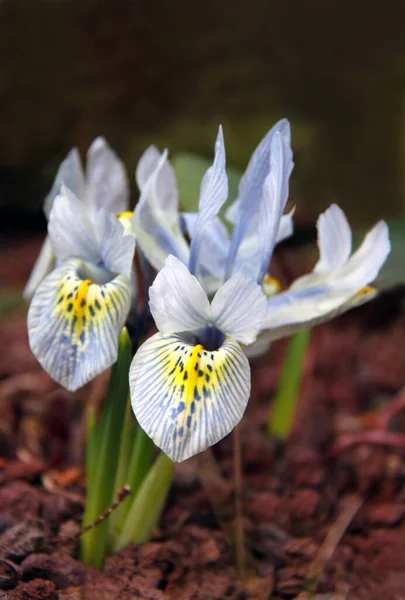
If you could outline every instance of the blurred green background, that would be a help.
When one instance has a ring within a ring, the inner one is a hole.
[[[293,175],[292,194],[302,216],[310,220],[333,200],[342,204],[355,226],[366,226],[380,217],[398,216],[404,212],[405,4],[402,0],[292,0],[281,2],[266,0],[135,1],[125,0],[3,0],[0,5],[0,202],[3,213],[17,215],[21,207],[39,215],[43,197],[49,189],[60,161],[74,144],[84,152],[95,136],[103,134],[128,166],[131,174],[141,153],[150,143],[169,148],[172,157],[181,150],[211,157],[218,123],[223,123],[229,164],[243,169],[253,148],[277,119],[286,115],[292,122],[296,167]]]

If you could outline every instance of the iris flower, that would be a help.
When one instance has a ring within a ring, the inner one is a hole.
[[[343,212],[334,204],[318,220],[320,258],[312,273],[299,279],[284,293],[264,295],[270,260],[284,223],[289,223],[283,215],[288,197],[288,184],[293,165],[288,121],[282,120],[270,131],[256,150],[240,183],[238,197],[230,212],[234,225],[230,241],[219,225],[218,212],[228,196],[224,145],[221,129],[218,134],[214,164],[202,179],[198,217],[193,217],[190,249],[183,241],[178,220],[172,220],[172,227],[168,227],[159,198],[169,175],[165,155],[158,157],[154,151],[155,171],[149,179],[133,218],[139,241],[155,268],[165,259],[165,263],[150,289],[150,309],[159,331],[143,344],[135,355],[130,371],[131,402],[139,423],[156,444],[174,461],[182,461],[214,444],[230,432],[241,419],[250,396],[250,370],[247,355],[261,353],[272,340],[325,320],[373,297],[376,291],[366,286],[375,279],[390,250],[387,225],[381,221],[370,231],[362,245],[351,257],[351,231]],[[215,278],[223,280],[212,288],[209,283]],[[147,242],[142,238],[142,223]],[[218,289],[211,299],[212,289]]]
[[[61,193],[55,197],[50,213],[48,229],[50,244],[59,266],[46,276],[36,289],[28,313],[28,331],[31,350],[46,371],[65,388],[72,391],[80,387],[113,364],[117,357],[118,335],[126,320],[131,305],[132,285],[130,280],[135,246],[135,237],[127,234],[123,226],[115,216],[103,208],[89,210],[87,205],[62,183]]]
[[[62,183],[86,206],[89,217],[94,219],[99,208],[103,208],[112,213],[122,213],[128,209],[129,195],[129,187],[124,165],[108,145],[104,138],[98,137],[93,141],[87,153],[86,168],[84,172],[77,147],[72,149],[60,166],[51,190],[44,201],[44,211],[48,221],[54,201],[60,191]],[[45,240],[24,291],[24,296],[27,300],[31,299],[37,287],[46,275],[51,272],[55,265],[55,256],[48,236]]]
[[[270,150],[272,139],[278,131],[288,145],[290,141],[290,127],[288,121],[283,119],[270,130],[253,154],[246,171],[241,181],[238,197],[227,211],[227,218],[231,224],[246,221],[242,232],[236,232],[236,237],[240,238],[240,245],[234,240],[230,239],[227,229],[216,213],[210,220],[210,226],[204,228],[203,238],[199,246],[197,273],[200,281],[207,293],[211,294],[218,290],[225,279],[227,267],[228,274],[237,272],[243,263],[246,275],[255,277],[249,270],[257,268],[258,237],[257,230],[261,216],[254,204],[259,202],[265,179],[269,172]],[[191,249],[185,235],[192,239],[196,233],[196,227],[199,217],[199,213],[180,213],[178,193],[174,171],[167,158],[167,151],[161,153],[152,145],[139,160],[136,176],[141,195],[133,216],[133,230],[139,246],[152,266],[158,271],[164,267],[166,257],[170,254],[175,256],[186,265],[196,259],[190,256]],[[276,243],[293,234],[292,213],[282,216],[276,236]],[[264,290],[275,292],[271,278],[266,277]],[[227,264],[230,255],[231,243],[233,256],[233,265]],[[241,206],[242,212],[240,218],[238,210]]]

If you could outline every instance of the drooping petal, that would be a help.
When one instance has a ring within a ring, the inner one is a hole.
[[[275,314],[264,321],[263,329],[256,341],[244,349],[244,352],[248,358],[253,358],[262,354],[267,350],[271,342],[284,337],[290,336],[296,332],[306,328],[310,328],[334,318],[373,299],[377,294],[376,290],[372,288],[365,288],[341,304],[331,303],[332,308],[328,311],[325,304],[322,310],[316,310],[316,307],[306,307],[303,305],[296,305],[296,312],[295,317],[291,316],[283,319],[280,314]]]
[[[135,355],[130,370],[131,403],[136,417],[141,426],[153,441],[159,447],[174,461],[182,461],[202,451],[222,439],[238,424],[244,413],[250,393],[250,371],[248,362],[236,341],[228,337],[217,351],[207,351],[200,345],[187,344],[180,336],[163,336],[158,333],[143,344]]]
[[[199,210],[198,217],[196,221],[190,247],[189,269],[191,273],[195,274],[197,270],[201,248],[204,241],[204,236],[205,232],[218,214],[228,195],[228,181],[226,171],[226,161],[224,141],[221,126],[218,132],[215,148],[215,156],[213,165],[207,170],[202,179],[200,191]]]
[[[103,285],[97,285],[85,277],[86,267],[80,260],[72,259],[64,263],[45,278],[38,288],[31,303],[28,314],[28,331],[31,350],[40,363],[53,379],[69,390],[74,391],[85,384],[114,363],[117,357],[117,345],[118,335],[125,322],[130,307],[131,297],[131,283],[125,275],[120,275]]]
[[[283,179],[281,188],[278,192],[277,198],[268,198],[268,194],[264,195],[264,185],[275,159],[271,156],[275,136],[280,136],[282,143],[275,148],[289,148],[291,136],[289,122],[285,119],[281,119],[268,133],[256,149],[251,158],[247,168],[239,183],[239,194],[233,209],[227,213],[227,217],[233,219],[235,224],[233,230],[227,268],[227,276],[230,276],[233,271],[239,248],[245,236],[255,234],[263,218],[260,212],[264,211],[268,220],[268,210],[267,202],[283,198],[288,191],[288,182]],[[292,161],[285,151],[285,158],[283,165],[288,173],[288,168],[292,169]],[[257,263],[258,254],[261,250],[260,245],[257,239],[255,251],[252,255]],[[284,169],[278,164],[277,174],[284,173]],[[269,181],[268,188],[272,186]],[[266,219],[266,227],[268,223]]]
[[[267,301],[259,285],[255,282],[247,278],[241,273],[237,273],[225,282],[217,292],[211,304],[214,322],[217,328],[226,335],[231,337],[244,344],[252,343],[255,339],[259,330],[263,320],[267,313]]]
[[[149,261],[156,270],[163,269],[165,258],[170,254],[177,256],[183,263],[188,263],[189,248],[180,228],[178,209],[177,189],[172,168],[167,161],[167,150],[162,155],[156,168],[146,182],[144,186],[138,203],[134,211],[132,223],[137,243]]]
[[[99,253],[98,243],[96,238],[95,229],[85,204],[74,195],[67,187],[62,184],[61,193],[55,198],[50,215],[48,227],[48,231],[53,251],[58,258],[63,259],[74,256],[79,257],[97,264],[100,258]]]
[[[317,223],[318,233],[318,245],[320,253],[320,258],[314,270],[316,272],[329,272],[345,264],[351,254],[352,238],[351,230],[345,215],[343,211],[336,204],[332,204],[324,213],[320,215]]]
[[[27,301],[31,299],[36,289],[46,275],[50,273],[54,267],[55,263],[55,258],[50,241],[49,237],[48,235],[45,239],[31,273],[23,292],[23,296]]]
[[[97,137],[90,146],[87,154],[86,173],[87,192],[86,196],[92,204],[95,210],[102,207],[113,213],[119,213],[128,209],[129,201],[129,186],[125,168],[122,162],[113,151],[103,137]]]
[[[160,332],[164,334],[170,334],[201,329],[212,321],[212,313],[209,301],[205,292],[195,276],[191,275],[186,266],[174,256],[170,256],[166,259],[165,266],[157,275],[154,282],[149,291],[151,313]]]
[[[79,153],[77,148],[73,148],[68,154],[65,160],[60,165],[52,187],[44,202],[44,211],[47,218],[49,219],[50,212],[55,198],[60,192],[62,183],[66,185],[78,198],[83,198],[85,195],[85,182],[84,175]]]
[[[124,227],[116,217],[102,208],[98,211],[96,219],[96,234],[100,251],[100,256],[105,267],[110,271],[114,273],[122,273],[130,279],[135,249],[135,237],[132,235],[126,235]]]

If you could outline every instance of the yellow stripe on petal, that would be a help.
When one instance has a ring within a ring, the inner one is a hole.
[[[368,286],[361,288],[356,294],[356,296],[359,296],[376,292],[378,290],[372,286]]]
[[[118,213],[116,216],[124,228],[126,234],[127,233],[132,233],[132,223],[133,211],[123,211],[125,212]]]
[[[28,328],[30,345],[33,353],[44,368],[56,381],[69,390],[74,390],[82,386],[114,363],[117,356],[117,338],[128,314],[131,298],[131,288],[129,280],[123,274],[102,285],[81,277],[81,261],[73,259],[68,261],[53,271],[38,288],[35,294],[28,313]]]
[[[281,290],[281,285],[279,281],[275,278],[268,275],[264,275],[266,276],[263,279],[262,286],[263,292],[267,298],[268,298],[280,292]]]
[[[228,337],[217,351],[206,350],[200,344],[194,345],[186,342],[179,336],[162,336],[159,332],[141,346],[134,358],[130,371],[131,401],[138,422],[155,443],[174,461],[182,461],[216,443],[230,432],[242,418],[250,393],[250,371],[248,362],[237,342]]]

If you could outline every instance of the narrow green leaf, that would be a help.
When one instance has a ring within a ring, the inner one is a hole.
[[[289,339],[288,343],[287,352],[284,361],[276,393],[273,399],[271,410],[267,427],[269,434],[275,435],[283,439],[287,439],[291,430],[303,369],[304,361],[310,339],[311,333],[311,329],[306,329],[296,333]]]
[[[97,458],[91,466],[94,471],[90,475],[90,484],[87,489],[86,507],[83,524],[87,525],[91,523],[111,505],[115,492],[115,484],[121,436],[129,388],[128,375],[131,359],[131,344],[127,330],[123,328],[119,337],[118,361],[113,365],[106,399],[97,435]],[[81,541],[81,554],[83,562],[101,569],[107,548],[108,521],[106,520],[82,536]]]

